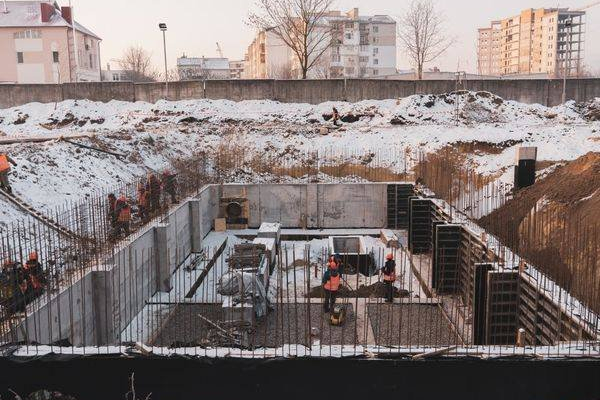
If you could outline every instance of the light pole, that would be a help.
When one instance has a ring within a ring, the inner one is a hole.
[[[562,102],[563,105],[566,101],[566,94],[567,76],[569,72],[567,68],[567,61],[570,60],[571,35],[572,33],[572,22],[571,17],[565,20],[566,49],[565,56],[563,62],[563,79]],[[570,62],[569,65],[570,68]]]
[[[166,35],[167,27],[166,23],[159,23],[159,29],[162,31],[163,35],[164,58],[165,70],[165,90],[166,92],[165,97],[168,101],[168,72],[167,61],[166,40]]]

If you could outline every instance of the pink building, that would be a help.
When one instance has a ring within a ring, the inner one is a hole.
[[[100,43],[101,39],[91,31],[72,19],[72,11],[70,7],[61,7],[55,2],[39,0],[37,1],[8,1],[0,4],[0,83],[55,83],[97,81],[101,81]]]

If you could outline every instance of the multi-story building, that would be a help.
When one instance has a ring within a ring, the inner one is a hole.
[[[242,79],[244,76],[245,65],[246,61],[244,60],[236,60],[234,61],[229,61],[230,77],[232,79]]]
[[[229,60],[225,58],[188,57],[184,54],[183,56],[177,59],[177,67],[179,76],[181,80],[212,79],[230,79],[230,71]]]
[[[519,15],[493,22],[489,28],[483,28],[478,30],[478,73],[488,75],[535,75],[543,74],[549,77],[572,76],[579,76],[582,67],[583,55],[585,11],[572,11],[561,8],[524,9]]]
[[[244,77],[252,79],[264,79],[271,78],[278,79],[291,78],[293,58],[293,51],[271,30],[259,31],[248,48],[246,57],[247,59]]]
[[[9,83],[58,83],[84,81],[101,81],[100,51],[99,46],[101,39],[72,18],[73,13],[71,7],[61,7],[54,1],[10,1],[0,4],[0,76],[0,82]]]
[[[491,27],[487,28],[480,28],[478,31],[478,73],[481,75],[491,75],[496,76],[501,75],[500,62],[500,53],[501,47],[500,43],[501,37],[500,21],[492,21]]]
[[[358,8],[354,9],[345,14],[336,11],[330,12],[327,18],[331,31],[332,39],[332,44],[328,51],[330,77],[349,77],[353,78],[382,76],[396,74],[396,50],[396,21],[390,17],[385,15],[365,16],[360,16]]]
[[[396,21],[390,17],[382,15],[368,16],[359,16],[359,9],[355,8],[344,14],[339,11],[329,11],[319,24],[320,28],[326,30],[330,40],[329,46],[308,73],[309,78],[352,78],[386,76],[396,73]],[[271,30],[258,32],[247,53],[248,58],[246,76],[254,79],[273,78],[296,78],[300,75],[299,64],[292,50]]]

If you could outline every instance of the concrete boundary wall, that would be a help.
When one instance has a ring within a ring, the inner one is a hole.
[[[231,80],[181,81],[169,83],[169,91],[167,95],[164,83],[100,82],[68,83],[58,85],[48,84],[0,84],[0,108],[16,107],[31,102],[51,103],[71,99],[86,99],[105,102],[112,100],[156,102],[167,97],[171,100],[210,99],[225,99],[234,101],[253,100],[272,100],[288,103],[305,103],[316,104],[328,101],[355,101],[400,98],[416,94],[440,94],[455,91],[455,82],[450,80],[405,81],[400,80],[336,79],[328,80]],[[562,80],[521,80],[498,79],[465,81],[464,89],[476,91],[489,91],[505,99],[551,106],[560,104],[562,96]],[[582,102],[600,97],[600,78],[569,80],[567,87],[567,99]]]

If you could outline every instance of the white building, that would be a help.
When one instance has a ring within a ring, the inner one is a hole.
[[[308,78],[370,78],[396,74],[396,64],[397,66],[396,21],[389,16],[382,15],[368,16],[360,16],[358,8],[354,9],[344,14],[339,11],[330,11],[323,19],[320,25],[331,34],[331,45],[309,71]],[[280,79],[300,77],[299,64],[292,50],[276,35],[271,31],[263,31],[258,33],[248,49],[246,77],[256,79],[273,78]]]
[[[331,12],[327,18],[332,34],[332,45],[328,51],[327,57],[329,61],[329,77],[348,77],[352,78],[375,77],[395,74],[397,62],[396,31],[396,22],[389,16],[382,15],[368,16],[359,16],[359,10],[356,8],[343,15],[339,12]]]
[[[106,70],[102,70],[101,73],[102,77],[102,81],[114,82],[125,81],[132,81],[132,75],[130,71],[119,69],[113,69],[109,63],[106,64]]]
[[[188,57],[184,54],[183,56],[177,59],[177,67],[180,79],[183,80],[208,79],[230,79],[231,76],[229,62],[228,58],[222,58]]]
[[[230,77],[232,79],[241,79],[244,77],[244,73],[246,61],[244,60],[236,60],[234,61],[229,61]]]

